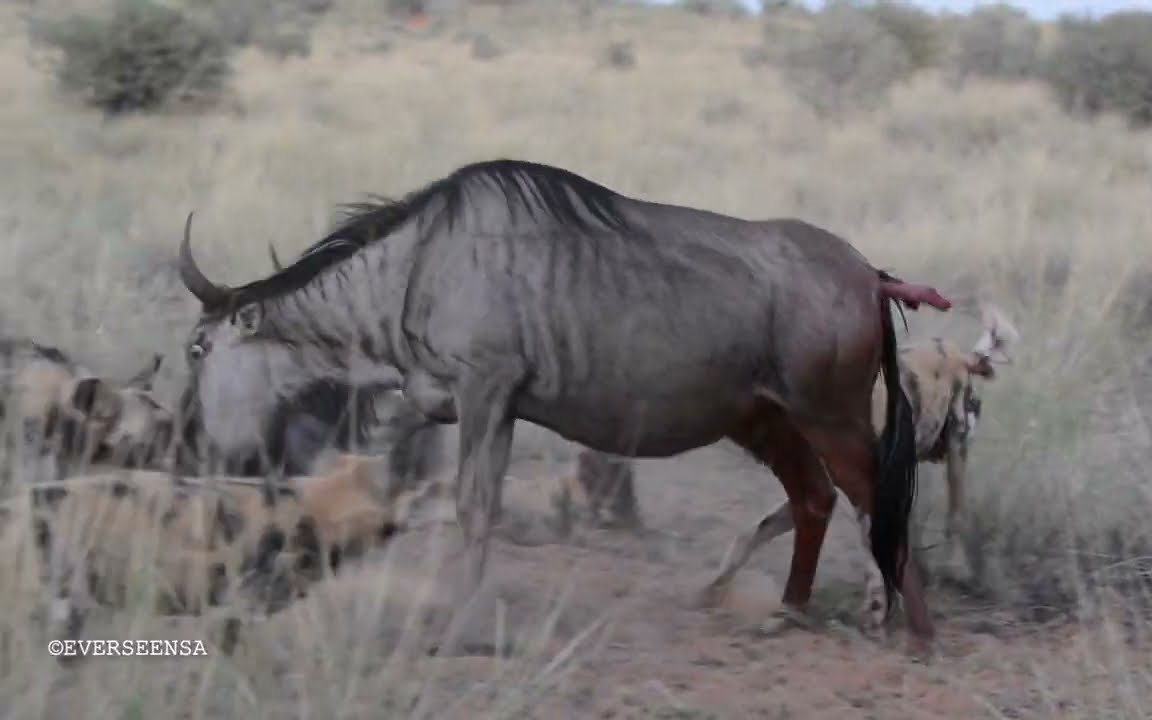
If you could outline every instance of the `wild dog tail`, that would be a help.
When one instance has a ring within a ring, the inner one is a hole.
[[[873,514],[870,527],[870,540],[872,552],[884,580],[888,614],[892,612],[896,592],[900,585],[908,555],[909,523],[916,492],[917,466],[914,419],[911,404],[902,387],[898,358],[898,349],[891,309],[892,297],[882,293],[880,300],[882,331],[881,373],[886,387],[886,424],[877,445],[877,472],[873,490]],[[881,270],[881,282],[901,282]]]

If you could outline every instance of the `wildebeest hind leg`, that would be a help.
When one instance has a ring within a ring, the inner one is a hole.
[[[722,568],[718,576],[703,589],[698,600],[698,604],[705,607],[717,606],[722,603],[730,588],[732,580],[737,573],[748,561],[756,549],[777,537],[793,530],[794,526],[791,504],[785,501],[771,513],[759,522],[753,531],[739,535],[730,545],[722,562]]]
[[[795,530],[791,567],[782,600],[784,615],[795,618],[801,616],[808,603],[820,553],[837,496],[818,457],[784,412],[776,406],[765,406],[764,410],[740,432],[732,435],[734,441],[772,469],[788,494],[789,521],[784,519],[783,506],[764,518],[754,531],[736,540],[729,552],[727,561],[719,576],[705,591],[705,595],[722,596],[732,578],[758,546],[789,530]]]
[[[873,515],[873,486],[878,479],[872,439],[868,429],[836,428],[808,425],[801,429],[826,463],[836,485],[842,490],[855,507],[865,549],[868,554],[869,570],[865,601],[865,633],[875,634],[884,624],[886,607],[884,586],[879,568],[872,556],[869,541],[871,519]],[[925,636],[931,635],[931,630],[921,582],[914,562],[905,563],[901,589],[910,625],[915,633],[918,629]]]

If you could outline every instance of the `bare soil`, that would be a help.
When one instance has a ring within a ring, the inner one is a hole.
[[[235,658],[212,657],[213,673],[194,666],[205,659],[140,660],[93,658],[58,677],[48,705],[61,711],[90,703],[91,694],[117,681],[113,665],[148,662],[134,677],[141,687],[162,684],[168,697],[196,692],[197,703],[173,706],[173,717],[378,717],[687,718],[1051,718],[1095,707],[1116,676],[1093,660],[1108,628],[1023,624],[1011,615],[937,588],[929,596],[940,634],[938,655],[925,663],[905,655],[902,617],[887,640],[871,641],[856,632],[864,578],[859,533],[850,513],[837,511],[824,549],[811,609],[813,626],[764,635],[758,629],[778,602],[790,555],[790,535],[761,550],[741,575],[725,608],[700,609],[693,596],[711,577],[734,533],[751,527],[784,496],[775,478],[731,446],[717,445],[673,459],[638,462],[637,488],[647,528],[638,533],[580,526],[569,539],[560,539],[550,526],[549,483],[562,465],[523,457],[512,466],[500,539],[494,542],[484,600],[465,616],[454,645],[442,637],[451,604],[452,561],[429,571],[430,541],[460,542],[446,506],[441,520],[401,536],[386,553],[344,573],[298,607],[256,626],[249,645]]]

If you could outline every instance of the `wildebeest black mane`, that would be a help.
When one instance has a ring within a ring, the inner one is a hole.
[[[510,215],[524,209],[537,220],[547,220],[573,230],[589,233],[632,229],[615,203],[621,196],[612,190],[565,169],[521,160],[500,159],[469,164],[397,200],[381,198],[368,202],[344,204],[344,219],[326,236],[311,246],[293,263],[268,277],[237,288],[232,306],[268,299],[301,289],[323,272],[374,243],[383,240],[410,219],[419,219],[424,234],[462,220],[467,209],[468,194],[481,182],[503,195]]]

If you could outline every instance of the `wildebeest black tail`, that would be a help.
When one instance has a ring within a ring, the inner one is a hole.
[[[880,303],[882,322],[882,346],[881,373],[884,379],[887,398],[884,429],[877,445],[877,471],[873,494],[873,510],[870,528],[870,539],[872,551],[884,581],[887,599],[887,611],[891,614],[895,593],[900,585],[908,555],[909,522],[915,496],[917,463],[915,437],[915,423],[911,405],[902,387],[898,357],[898,350],[889,298],[882,297]]]

